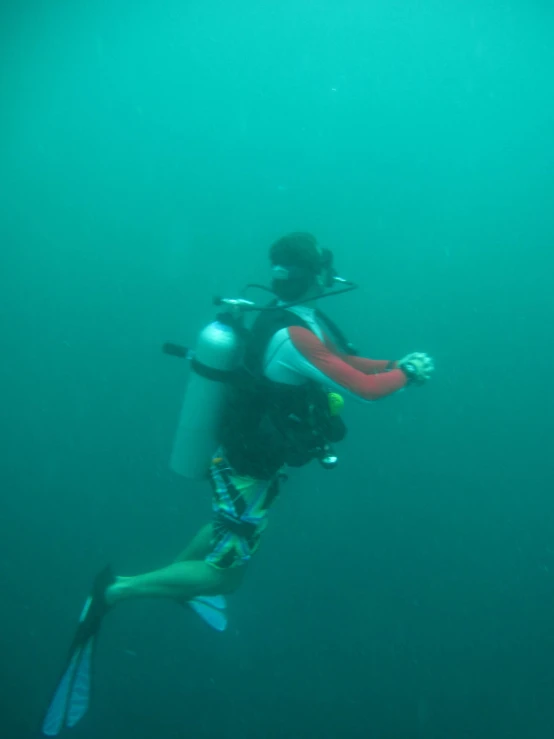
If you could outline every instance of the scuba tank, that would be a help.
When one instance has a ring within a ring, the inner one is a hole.
[[[243,325],[243,314],[250,311],[275,311],[305,302],[300,300],[284,305],[261,306],[242,297],[235,299],[213,298],[214,304],[225,308],[225,312],[218,315],[216,320],[206,326],[199,335],[195,350],[190,350],[180,345],[167,342],[162,349],[164,353],[189,360],[191,365],[191,372],[182,405],[177,429],[174,439],[169,467],[176,473],[188,479],[198,480],[207,477],[213,456],[219,447],[219,434],[231,383],[243,362],[246,330]],[[339,289],[329,293],[325,297],[356,289],[357,285],[335,276],[336,281],[344,285]],[[336,457],[329,447],[320,461],[325,468],[335,467]],[[328,321],[337,333],[341,343],[348,344],[332,322]],[[246,288],[254,287],[273,292],[261,285],[251,284]],[[354,353],[353,347],[348,346],[349,350]]]
[[[237,322],[232,320],[230,316],[222,315],[203,329],[198,338],[196,349],[193,353],[171,344],[166,344],[163,349],[166,353],[191,359],[191,373],[185,393],[173,446],[170,463],[171,469],[178,474],[189,479],[200,479],[206,476],[213,456],[218,447],[218,437],[220,421],[228,392],[228,384],[242,361],[243,351],[243,342]]]

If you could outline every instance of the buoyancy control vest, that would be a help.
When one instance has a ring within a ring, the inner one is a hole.
[[[240,474],[265,479],[271,477],[284,465],[300,467],[317,458],[321,460],[327,458],[330,444],[341,441],[346,433],[346,427],[340,416],[331,413],[328,394],[318,383],[308,381],[299,387],[272,381],[265,377],[263,363],[266,350],[271,339],[279,330],[293,326],[301,326],[311,331],[310,325],[290,311],[284,309],[261,313],[252,326],[246,344],[243,365],[236,373],[229,392],[220,430],[220,440],[230,465]],[[319,312],[315,312],[318,319],[332,335],[337,335],[336,326]]]

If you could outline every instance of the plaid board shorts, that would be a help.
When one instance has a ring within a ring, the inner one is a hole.
[[[258,480],[251,477],[237,475],[224,456],[217,456],[212,461],[210,472],[210,479],[212,486],[213,530],[211,550],[205,561],[214,566],[223,569],[240,566],[248,561],[258,549],[261,536],[267,525],[267,515],[269,507],[279,492],[279,474],[268,480]]]

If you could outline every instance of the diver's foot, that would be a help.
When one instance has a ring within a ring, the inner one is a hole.
[[[89,637],[97,632],[104,617],[109,610],[110,606],[106,598],[106,593],[115,580],[115,577],[110,566],[106,566],[103,570],[99,572],[95,579],[90,593],[88,597],[81,615],[79,627],[76,635],[76,639],[84,643]]]
[[[117,576],[113,582],[109,585],[105,591],[104,596],[105,601],[108,607],[112,607],[125,598],[129,588],[128,589],[129,581],[133,578],[127,577]]]

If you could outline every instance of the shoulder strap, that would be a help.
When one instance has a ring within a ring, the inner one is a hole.
[[[335,322],[319,309],[316,309],[315,313],[317,317],[324,325],[333,340],[342,352],[349,355],[357,355],[358,352],[351,342],[349,342],[345,335]]]
[[[268,311],[260,314],[252,326],[245,354],[245,366],[255,377],[260,377],[263,359],[266,349],[271,339],[279,330],[293,326],[300,326],[310,329],[309,325],[298,316],[291,312],[284,309],[280,310]]]

